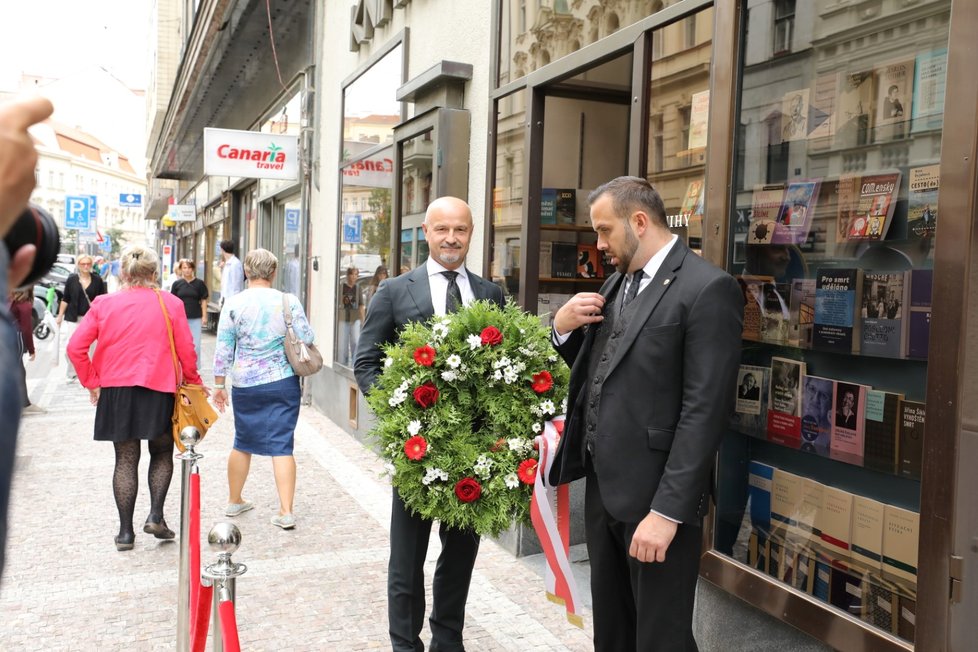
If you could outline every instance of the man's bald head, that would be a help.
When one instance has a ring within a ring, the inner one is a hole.
[[[445,196],[436,199],[429,204],[422,227],[429,246],[429,256],[447,269],[454,270],[462,265],[468,250],[473,228],[473,220],[470,206],[463,200],[455,197]]]

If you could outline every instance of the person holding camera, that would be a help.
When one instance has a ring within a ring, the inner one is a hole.
[[[68,341],[77,327],[88,312],[92,303],[96,297],[107,293],[105,283],[99,275],[93,272],[94,259],[90,255],[84,254],[76,259],[77,270],[66,278],[64,294],[60,303],[57,319],[57,323],[62,329],[62,341]],[[70,383],[77,379],[77,373],[66,353],[67,367],[67,378]],[[62,327],[63,321],[68,321],[67,327]]]
[[[0,106],[0,237],[4,237],[4,246],[0,246],[0,296],[7,296],[8,288],[19,286],[31,274],[37,252],[36,244],[11,243],[8,238],[21,217],[35,185],[35,167],[37,163],[37,152],[27,128],[48,118],[54,110],[48,99],[37,97],[13,102]],[[0,457],[0,578],[4,569],[7,525],[7,513],[18,429],[21,415],[19,348],[16,342],[16,333],[10,313],[4,302],[0,302],[0,415],[0,450],[5,451]]]

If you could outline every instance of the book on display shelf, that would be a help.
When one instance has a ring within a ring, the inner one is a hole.
[[[736,431],[757,438],[766,439],[767,415],[769,402],[770,368],[752,365],[741,365],[738,373],[737,396],[735,403],[735,410],[731,420],[731,428]]]
[[[705,183],[702,177],[689,182],[680,208],[679,219],[680,225],[686,226],[688,237],[693,238],[700,238],[702,234],[702,217],[704,206]]]
[[[771,360],[771,384],[767,426],[768,440],[797,450],[801,445],[801,380],[806,371],[806,362],[774,356]]]
[[[777,219],[784,199],[785,184],[775,184],[773,185],[758,185],[753,189],[751,212],[747,237],[747,244],[771,244]]]
[[[907,225],[907,239],[926,239],[934,236],[938,214],[938,198],[940,182],[940,165],[929,165],[909,169]]]
[[[576,243],[570,242],[553,242],[551,255],[552,261],[552,266],[551,270],[553,278],[575,278],[577,273],[578,247]]]
[[[766,573],[768,572],[769,541],[766,534],[754,530],[751,532],[748,545],[748,557],[747,562],[751,567]]]
[[[764,289],[767,284],[774,285],[774,277],[763,275],[740,275],[736,278],[743,294],[744,302],[743,331],[742,336],[744,340],[761,341],[761,335],[764,324]]]
[[[851,554],[853,560],[862,566],[878,574],[882,568],[882,542],[885,504],[863,496],[853,496],[852,515]]]
[[[691,99],[688,138],[687,142],[689,150],[705,148],[707,145],[708,125],[709,119],[710,90],[704,90],[699,92],[692,94]]]
[[[860,147],[869,144],[869,136],[872,120],[872,108],[875,97],[874,92],[874,84],[875,76],[872,70],[838,73],[838,92],[836,100],[836,123],[833,143],[836,148]]]
[[[785,345],[789,344],[789,324],[790,316],[788,302],[788,288],[787,284],[765,283],[762,288],[762,306],[761,341],[774,344]]]
[[[900,185],[901,174],[898,170],[874,175],[862,175],[859,184],[859,198],[855,211],[852,215],[847,237],[848,241],[879,241],[885,238],[891,224]]]
[[[749,511],[752,528],[766,535],[771,531],[772,491],[775,467],[753,460],[749,463],[748,488],[748,495],[750,502],[750,507]]]
[[[880,577],[869,574],[865,576],[863,596],[863,620],[876,627],[892,634],[897,634],[897,622],[896,618],[899,607],[899,595],[894,589],[892,584]]]
[[[828,603],[829,599],[831,572],[831,568],[827,560],[823,558],[816,557],[814,566],[815,568],[815,574],[813,580],[812,595],[824,602]]]
[[[857,307],[861,302],[862,280],[863,270],[851,268],[820,268],[816,274],[815,314],[813,328],[813,348],[817,350],[840,353],[859,353],[860,340],[859,333],[860,321],[858,317]]]
[[[789,536],[789,542],[800,549],[811,550],[816,549],[821,533],[821,514],[825,497],[825,493],[829,488],[816,480],[804,477],[802,488],[802,498],[797,519],[798,525],[801,532],[799,537]]]
[[[933,270],[928,269],[910,270],[909,287],[909,307],[906,357],[916,359],[927,359],[928,355],[932,299]]]
[[[833,404],[833,417],[830,450],[831,459],[859,466],[863,466],[865,438],[865,418],[866,398],[868,386],[837,381]]]
[[[858,209],[860,194],[860,184],[861,176],[854,174],[841,174],[837,182],[836,189],[836,243],[844,243],[848,241],[848,236],[852,221]]]
[[[783,539],[789,535],[797,537],[802,535],[798,520],[801,507],[804,483],[804,478],[778,468],[774,468],[772,479],[771,502],[771,525],[772,535]]]
[[[900,638],[912,641],[915,637],[915,625],[916,599],[912,597],[900,594],[899,598],[898,629],[897,633]]]
[[[800,450],[826,457],[830,457],[830,448],[833,413],[832,408],[836,382],[831,379],[815,376],[803,375],[802,382],[801,422],[801,443]]]
[[[815,279],[793,279],[790,284],[789,305],[788,343],[793,346],[809,349],[812,347],[812,337],[815,308],[816,284]]]
[[[898,473],[899,466],[898,445],[899,439],[900,405],[903,398],[902,394],[869,389],[866,394],[864,464],[866,468],[890,474]]]
[[[553,261],[552,257],[553,245],[552,241],[541,240],[539,248],[538,269],[538,276],[552,276],[552,271]]]
[[[898,451],[899,459],[899,475],[918,480],[921,476],[923,446],[926,412],[924,403],[915,401],[903,400],[900,405]]]
[[[908,303],[906,276],[906,272],[877,273],[867,271],[863,277],[863,282],[860,329],[861,335],[860,354],[882,357],[902,358],[906,347],[907,335],[904,316]]]
[[[905,60],[893,61],[876,67],[877,80],[876,117],[876,141],[903,137],[908,131],[905,127],[911,116],[910,104],[912,100],[915,62],[914,57]]]
[[[812,595],[815,575],[815,558],[809,550],[803,550],[799,552],[795,570],[795,578],[794,587],[808,594]]]
[[[563,225],[576,225],[576,189],[557,189],[555,203],[556,223]]]
[[[603,278],[604,274],[604,268],[602,262],[602,257],[595,244],[577,244],[577,277],[582,278]]]
[[[916,586],[918,555],[919,527],[919,513],[891,505],[885,505],[884,514],[882,560],[883,575]]]
[[[553,225],[557,223],[556,202],[557,194],[557,190],[553,188],[541,188],[540,211],[540,223],[543,225]]]
[[[947,59],[947,48],[942,48],[917,55],[914,70],[913,98],[911,115],[912,121],[912,131],[916,132],[939,129],[943,126],[944,103],[946,83]]]
[[[802,180],[789,183],[785,191],[782,205],[777,218],[772,243],[777,244],[799,244],[807,241],[813,221],[815,208],[819,194],[820,180]]]
[[[864,577],[860,574],[852,573],[837,567],[832,567],[829,594],[829,603],[857,618],[861,618],[862,613]]]
[[[851,524],[853,501],[853,494],[830,486],[824,486],[821,509],[818,513],[817,525],[819,532],[817,544],[821,552],[830,559],[843,562],[849,559],[851,552]]]

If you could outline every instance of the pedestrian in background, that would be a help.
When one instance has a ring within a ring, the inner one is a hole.
[[[207,301],[209,294],[205,283],[200,279],[195,277],[195,270],[193,261],[188,259],[180,259],[177,264],[177,271],[180,276],[172,285],[170,292],[182,300],[193,339],[199,368],[201,361],[201,335],[203,318],[207,313]]]
[[[32,311],[34,297],[32,287],[18,288],[10,294],[10,309],[19,338],[19,348],[21,356],[22,386],[23,400],[22,398],[23,414],[45,412],[41,407],[32,405],[29,398],[29,394],[26,382],[26,368],[23,364],[23,357],[25,353],[29,355],[30,362],[35,360],[35,350],[33,334]]]
[[[366,287],[363,291],[360,306],[360,315],[361,323],[365,322],[367,310],[372,299],[379,287],[380,283],[388,278],[388,271],[386,267],[382,265],[377,267],[373,276]]]
[[[182,302],[171,294],[159,292],[157,281],[159,259],[153,251],[141,246],[131,246],[123,253],[120,269],[121,291],[96,299],[68,343],[69,358],[76,367],[81,384],[89,389],[92,404],[97,406],[94,431],[94,440],[113,442],[115,450],[113,489],[120,520],[119,532],[115,539],[117,550],[131,550],[134,544],[133,516],[138,487],[138,467],[142,440],[148,440],[150,459],[148,477],[151,505],[143,530],[159,539],[172,539],[175,533],[167,527],[164,517],[164,505],[173,472],[173,444],[171,426],[175,389],[180,382],[173,364],[164,306],[172,326],[174,342],[184,381],[202,385],[193,351],[193,343]],[[97,339],[99,345],[89,360],[89,345]]]
[[[8,103],[0,107],[0,239],[6,236],[25,208],[35,184],[35,168],[38,158],[33,139],[28,131],[29,127],[46,119],[54,111],[50,101],[40,96]],[[0,577],[4,569],[7,526],[7,512],[21,409],[19,391],[20,381],[18,377],[20,365],[16,363],[19,350],[16,344],[16,333],[11,316],[4,302],[0,302],[0,416],[0,481]],[[28,276],[38,249],[34,244],[22,246],[14,252],[8,252],[7,246],[0,246],[0,296],[6,296],[8,288],[17,286]]]
[[[242,269],[242,264],[235,254],[236,250],[235,243],[231,240],[224,240],[219,243],[222,253],[222,259],[220,265],[222,270],[221,279],[221,301],[222,305],[229,298],[242,291],[244,280],[244,273]]]
[[[357,350],[361,324],[361,312],[360,303],[361,299],[357,286],[359,271],[354,267],[349,267],[346,271],[344,280],[340,286],[340,299],[338,345],[338,360],[339,364],[352,367]]]
[[[105,284],[101,277],[92,272],[94,262],[91,256],[85,254],[76,259],[77,269],[75,273],[70,274],[66,280],[64,293],[58,309],[57,323],[61,329],[61,341],[68,341],[89,310],[94,299],[99,296],[107,293]],[[69,361],[67,368],[67,377],[69,382],[77,379],[77,372]]]
[[[301,397],[299,381],[285,354],[286,329],[282,298],[287,297],[295,335],[308,345],[314,341],[314,334],[297,297],[272,288],[278,264],[277,258],[266,249],[254,249],[245,256],[244,268],[249,288],[225,301],[219,322],[214,364],[215,382],[214,403],[223,414],[228,401],[227,376],[231,378],[235,432],[233,448],[228,459],[229,499],[225,514],[231,518],[253,508],[254,504],[242,498],[242,491],[250,469],[252,455],[270,456],[280,504],[278,514],[271,519],[272,524],[284,529],[294,529],[293,503],[296,478],[296,467],[293,455],[294,432],[298,417]]]

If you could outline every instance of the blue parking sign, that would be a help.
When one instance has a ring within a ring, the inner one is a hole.
[[[119,198],[119,203],[120,207],[142,207],[141,195],[132,193],[120,193]]]
[[[285,227],[287,232],[296,232],[299,230],[300,214],[299,209],[285,209]]]
[[[362,242],[362,214],[354,213],[346,213],[343,219],[343,243],[350,244],[358,244]]]
[[[90,226],[92,214],[91,210],[93,202],[89,199],[95,199],[88,196],[66,196],[65,201],[65,228],[72,229],[88,230]]]

